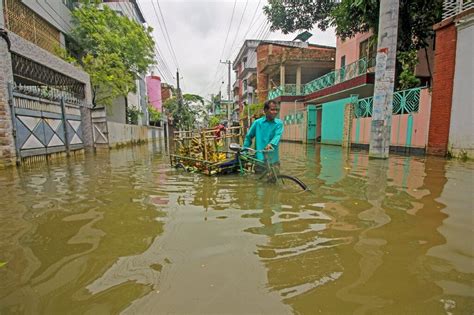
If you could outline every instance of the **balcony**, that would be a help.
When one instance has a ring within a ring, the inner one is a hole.
[[[333,71],[321,77],[307,83],[304,87],[304,95],[310,94],[319,90],[341,83],[349,80],[364,74],[368,72],[370,68],[375,67],[375,59],[362,58],[339,69]]]
[[[470,0],[445,0],[443,4],[443,11],[442,15],[443,19],[447,19],[448,18],[456,15],[468,9],[473,8],[474,8],[474,1]]]
[[[4,7],[6,28],[10,31],[46,50],[53,54],[57,54],[58,50],[61,46],[60,39],[60,34],[58,30],[27,6],[20,1],[14,0],[7,0]]]
[[[294,96],[307,95],[352,79],[372,71],[371,68],[375,66],[375,59],[362,58],[341,68],[328,73],[320,77],[305,84],[302,84],[298,89],[296,84],[285,84],[282,88],[282,85],[273,89],[268,93],[268,99],[273,99],[282,96]]]
[[[280,86],[273,89],[268,93],[268,99],[274,99],[281,96],[295,96],[302,95],[301,92],[304,88],[304,85],[300,85],[298,89],[296,84],[285,84],[284,86]]]

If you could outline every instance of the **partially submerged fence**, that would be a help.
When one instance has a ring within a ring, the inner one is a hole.
[[[84,148],[83,136],[82,119],[80,107],[85,105],[80,100],[70,95],[56,93],[54,89],[44,89],[34,86],[19,86],[9,85],[9,92],[11,112],[17,159],[17,163],[20,163],[22,159],[34,156],[46,156],[56,153],[63,153],[67,154]]]

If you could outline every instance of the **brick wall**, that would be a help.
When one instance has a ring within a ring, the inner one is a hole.
[[[447,152],[449,135],[451,110],[452,105],[453,85],[455,65],[455,60],[457,36],[457,32],[454,23],[450,22],[446,25],[440,24],[436,27],[436,45],[434,66],[433,89],[428,139],[428,144],[427,153],[429,154],[445,156]]]
[[[265,101],[267,97],[268,91],[268,76],[262,71],[265,65],[265,61],[268,55],[269,51],[269,45],[261,45],[257,47],[257,101],[260,103]]]
[[[258,101],[262,102],[267,99],[268,91],[268,68],[279,66],[289,62],[302,62],[304,67],[304,62],[319,62],[326,67],[333,67],[336,52],[335,48],[319,46],[309,46],[305,48],[299,47],[291,47],[277,44],[267,43],[262,43],[257,48],[257,93]]]
[[[161,92],[162,104],[164,104],[164,103],[167,99],[171,98],[171,89],[169,87],[161,85]]]
[[[8,100],[8,82],[12,82],[13,79],[10,54],[8,50],[7,45],[3,38],[0,38],[0,169],[13,165],[14,165],[16,158],[12,128],[11,115]]]

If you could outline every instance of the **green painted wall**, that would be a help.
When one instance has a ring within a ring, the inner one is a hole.
[[[344,110],[346,104],[350,102],[351,98],[342,99],[335,101],[322,104],[322,128],[321,143],[341,145],[342,144],[343,132]]]

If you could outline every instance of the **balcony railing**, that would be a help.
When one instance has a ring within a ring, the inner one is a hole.
[[[470,8],[474,8],[474,1],[470,0],[444,0],[443,7],[443,12],[442,16],[444,20],[445,19],[456,15]]]
[[[306,84],[304,88],[304,94],[310,94],[317,91],[354,78],[366,73],[367,73],[368,69],[375,65],[374,59],[363,58],[358,60],[339,69],[333,71]]]
[[[415,112],[418,112],[419,108],[420,96],[420,87],[411,89],[399,91],[393,94],[393,107],[392,111],[394,115],[407,114]],[[354,107],[354,114],[356,118],[372,117],[373,103],[373,97],[370,97],[357,100]]]
[[[296,84],[287,84],[275,88],[268,92],[268,99],[273,99],[283,95],[289,95],[293,96],[310,94],[320,90],[349,80],[364,74],[368,72],[370,68],[375,67],[375,59],[362,58],[339,69],[335,70],[320,77],[305,84],[301,85],[298,90]]]
[[[272,99],[276,98],[280,96],[293,96],[302,95],[302,92],[304,88],[303,84],[299,86],[299,89],[297,84],[286,84],[283,86],[279,86],[271,90],[268,94],[268,99]]]

